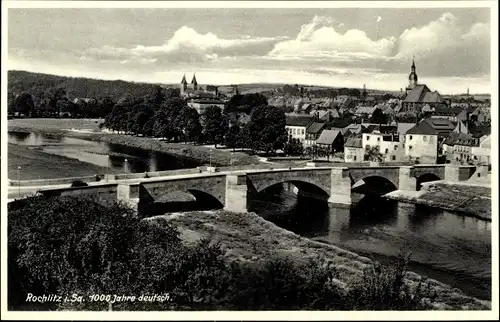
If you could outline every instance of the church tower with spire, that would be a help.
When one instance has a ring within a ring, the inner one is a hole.
[[[418,83],[418,77],[416,73],[416,68],[415,64],[414,59],[413,59],[411,67],[411,71],[409,75],[409,88],[411,89],[415,87]]]
[[[180,86],[180,95],[183,96],[184,96],[187,90],[187,81],[185,75],[185,73],[181,81]]]
[[[413,58],[411,67],[411,71],[409,75],[409,83],[407,89],[406,87],[407,94],[414,88],[418,85],[418,76],[417,76],[415,63]]]
[[[192,88],[194,91],[198,90],[198,85],[195,74],[193,74],[193,77],[191,83]]]

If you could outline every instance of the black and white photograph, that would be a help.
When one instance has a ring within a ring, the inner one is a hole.
[[[2,1],[2,155],[2,317],[46,318],[64,316],[75,321],[95,312],[107,312],[95,317],[106,319],[112,316],[150,318],[172,319],[177,314],[192,314],[193,319],[252,318],[252,312],[262,318],[307,319],[316,316],[331,320],[356,314],[363,319],[380,318],[384,312],[400,318],[427,319],[409,311],[439,314],[433,319],[498,318],[498,220],[497,195],[498,63],[498,3],[490,1],[287,2],[241,1],[198,2],[74,1]]]

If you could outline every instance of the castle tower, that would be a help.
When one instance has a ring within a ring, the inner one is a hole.
[[[193,79],[192,77],[191,85],[194,91],[195,89],[195,91],[198,90],[198,84],[194,73],[193,75]]]
[[[184,75],[181,81],[180,86],[180,95],[183,96],[184,96],[187,90],[187,81],[185,75]]]
[[[363,84],[363,90],[362,95],[363,99],[366,99],[367,95],[366,86],[366,84]]]

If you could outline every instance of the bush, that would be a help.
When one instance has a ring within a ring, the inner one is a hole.
[[[420,284],[415,291],[410,291],[403,282],[408,258],[400,258],[391,266],[374,265],[368,269],[350,291],[339,288],[335,282],[336,270],[318,260],[300,264],[284,258],[274,258],[259,262],[228,262],[221,247],[206,238],[191,247],[182,243],[177,229],[164,217],[151,221],[134,218],[130,209],[118,204],[104,206],[89,198],[38,196],[16,201],[8,204],[8,304],[10,309],[30,310],[25,300],[27,293],[69,295],[76,293],[87,298],[92,294],[154,294],[171,296],[168,303],[125,302],[110,304],[104,302],[62,303],[43,304],[42,309],[119,310],[166,310],[170,309],[201,310],[231,309],[236,310],[382,310],[423,309],[422,299],[429,294]]]
[[[349,294],[349,300],[350,304],[354,310],[418,310],[429,309],[423,303],[423,299],[427,297],[434,297],[428,290],[423,287],[424,283],[420,282],[415,290],[410,290],[404,281],[407,265],[409,260],[409,256],[399,255],[395,261],[390,265],[382,265],[375,263],[366,269]]]

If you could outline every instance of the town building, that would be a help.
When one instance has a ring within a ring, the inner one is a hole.
[[[344,138],[341,132],[337,130],[323,130],[319,137],[316,141],[316,145],[318,148],[325,149],[330,154],[338,152],[344,152]]]
[[[198,84],[195,74],[193,74],[193,77],[190,83],[187,82],[185,74],[183,77],[180,84],[180,96],[183,98],[216,98],[220,97],[218,87],[213,85],[207,85],[204,87]]]
[[[311,147],[315,145],[316,145],[316,141],[319,137],[321,134],[326,123],[322,122],[313,122],[307,127],[306,132],[306,138],[304,143],[304,147]]]
[[[486,122],[488,119],[487,113],[484,112],[483,109],[479,108],[475,108],[470,114],[469,116],[469,120],[473,122],[478,122],[483,123],[481,122]]]
[[[389,162],[392,161],[401,161],[405,158],[405,153],[402,142],[401,143],[398,135],[393,133],[384,133],[378,130],[376,130],[370,133],[362,133],[362,146],[366,151],[370,148],[377,147],[379,151],[383,156],[385,161]]]
[[[360,162],[364,161],[364,157],[365,151],[364,147],[362,145],[362,138],[357,138],[353,137],[348,139],[344,145],[344,161],[347,162]]]
[[[491,165],[491,135],[485,135],[479,139],[479,144],[476,146],[472,147],[470,152],[472,156],[473,160],[486,165]]]
[[[306,138],[306,131],[310,124],[312,124],[315,120],[314,116],[306,115],[296,115],[286,114],[286,123],[285,127],[288,134],[289,140],[296,140],[304,145]]]
[[[208,107],[213,106],[219,107],[222,111],[223,111],[225,107],[225,103],[219,100],[211,99],[190,99],[187,104],[190,107],[195,109],[198,113],[198,114],[203,115]]]
[[[457,122],[459,120],[463,121],[467,121],[468,117],[467,109],[465,108],[456,107],[452,108],[445,106],[436,106],[431,113],[431,118],[436,118],[447,119],[453,122]]]
[[[454,132],[446,139],[443,145],[443,151],[449,161],[450,160],[461,162],[467,162],[473,159],[472,152],[472,148],[478,145],[479,140],[474,138],[472,135],[463,133],[456,133]]]
[[[418,160],[422,163],[436,163],[438,154],[438,131],[432,126],[428,120],[424,120],[419,123],[407,131],[405,137],[405,156],[412,160]]]
[[[413,60],[409,77],[409,83],[406,89],[406,96],[402,103],[402,109],[399,111],[410,112],[416,112],[420,113],[424,105],[428,105],[434,108],[444,103],[444,101],[440,94],[436,91],[432,91],[424,84],[418,84],[418,77],[416,71],[415,62]]]

